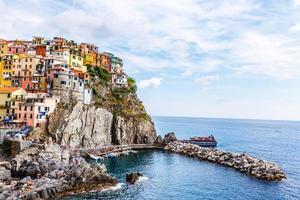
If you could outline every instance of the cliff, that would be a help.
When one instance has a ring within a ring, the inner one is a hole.
[[[90,87],[93,87],[93,99],[92,104],[86,105],[80,102],[65,104],[59,104],[54,113],[50,115],[49,121],[46,132],[58,143],[64,146],[72,148],[91,148],[106,145],[134,144],[153,143],[156,137],[156,133],[153,122],[145,110],[144,106],[135,93],[136,89],[135,82],[131,80],[128,88],[112,88],[108,81],[104,83],[100,76],[93,76]]]

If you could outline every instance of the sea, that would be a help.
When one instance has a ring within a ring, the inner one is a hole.
[[[230,168],[204,161],[158,150],[145,150],[116,158],[109,158],[99,162],[105,164],[109,173],[117,178],[119,182],[117,186],[101,192],[97,192],[74,196],[70,196],[63,199],[105,199],[128,200],[154,199],[171,200],[187,200],[206,199],[211,200],[220,199],[233,200],[237,199],[248,200],[292,200],[300,199],[300,122],[294,121],[280,121],[258,120],[201,118],[173,117],[153,117],[158,134],[164,135],[169,132],[174,132],[179,139],[186,139],[193,136],[206,136],[213,134],[218,142],[218,148],[224,150],[234,152],[244,152],[258,158],[267,160],[277,164],[283,169],[287,176],[287,179],[280,182],[270,182],[254,178]],[[126,184],[125,177],[128,172],[140,172],[145,175],[137,184],[133,185]]]

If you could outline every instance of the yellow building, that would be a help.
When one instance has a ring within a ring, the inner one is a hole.
[[[12,55],[6,55],[1,57],[0,58],[0,87],[11,87],[11,83],[12,67]]]
[[[27,93],[24,89],[20,88],[10,87],[0,87],[0,121],[4,120],[7,115],[9,111],[11,99],[12,100],[20,98],[22,99],[23,98],[27,95]]]
[[[8,54],[8,45],[7,41],[0,39],[0,56],[2,56],[6,54]]]
[[[83,59],[83,58],[80,53],[79,51],[70,50],[69,61],[69,63],[68,64],[74,69],[79,71],[86,72],[86,66],[84,66]]]
[[[95,63],[96,57],[96,53],[94,52],[90,52],[92,53],[88,53],[84,55],[83,64],[86,65],[91,65],[95,66],[97,64]]]
[[[35,36],[34,35],[32,42],[34,45],[39,45],[43,44],[45,39],[43,37]]]

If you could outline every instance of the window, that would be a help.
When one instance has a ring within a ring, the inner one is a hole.
[[[54,74],[54,78],[58,78],[58,74]]]
[[[31,106],[30,109],[30,111],[33,111],[33,106]]]
[[[31,115],[30,113],[30,119],[34,118],[33,117],[32,113]]]
[[[24,109],[25,112],[27,110],[27,106],[25,106]]]
[[[19,118],[21,118],[21,114],[19,112]]]
[[[60,84],[62,85],[66,85],[66,81],[61,81]]]
[[[7,96],[9,99],[11,96],[11,94],[9,92]]]

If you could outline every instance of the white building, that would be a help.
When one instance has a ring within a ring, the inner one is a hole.
[[[84,90],[83,103],[86,104],[90,104],[92,100],[92,90],[88,88],[85,88]]]
[[[50,97],[46,96],[43,102],[36,102],[34,107],[35,111],[34,111],[36,115],[35,117],[36,117],[34,125],[34,127],[38,127],[40,123],[41,124],[45,124],[49,115],[50,114],[55,111],[56,106],[59,102],[60,101],[60,97],[56,96]]]

